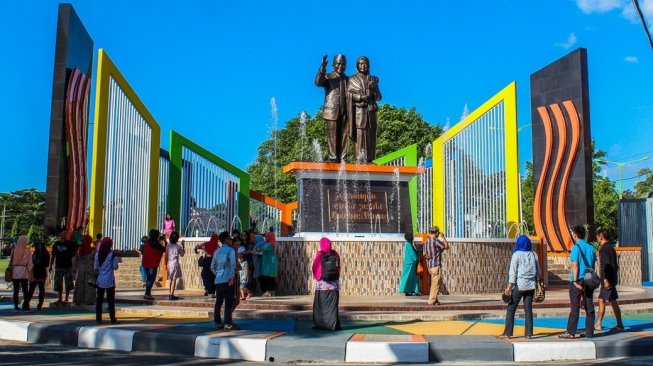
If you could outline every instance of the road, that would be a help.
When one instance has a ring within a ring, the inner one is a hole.
[[[155,365],[229,365],[261,366],[263,363],[194,358],[188,357],[154,355],[141,353],[133,353],[84,349],[0,340],[0,364],[14,366],[55,365],[67,366],[108,365],[134,366]],[[547,365],[566,366],[576,366],[592,364],[610,366],[647,366],[653,364],[653,357],[600,360],[591,363],[587,361],[579,362],[548,362]],[[483,363],[484,366],[522,365],[517,363]],[[475,364],[454,363],[449,365],[463,366],[468,365],[479,365]],[[525,365],[533,365],[533,363],[526,363]],[[355,364],[345,364],[350,366]]]

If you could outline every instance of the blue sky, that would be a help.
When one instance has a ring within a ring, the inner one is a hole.
[[[624,167],[623,177],[631,177],[641,166],[653,167],[653,143],[649,131],[653,122],[653,54],[640,23],[635,21],[631,0],[447,1],[383,1],[358,3],[342,1],[122,1],[101,2],[88,0],[71,2],[95,41],[95,47],[105,49],[162,127],[163,147],[167,148],[169,130],[175,130],[244,169],[254,159],[259,143],[269,137],[271,124],[270,98],[275,97],[280,124],[304,111],[313,115],[323,102],[323,91],[312,83],[323,54],[345,53],[349,59],[348,73],[354,73],[354,61],[360,54],[370,57],[372,73],[379,76],[385,102],[404,107],[414,106],[432,125],[458,122],[466,103],[471,111],[513,80],[517,82],[519,126],[530,124],[529,76],[533,72],[578,47],[588,48],[592,136],[613,161],[625,161],[649,155],[649,160]],[[0,179],[0,192],[29,187],[45,190],[57,9],[57,1],[5,2],[0,18],[3,51],[0,57],[0,123],[3,133],[3,167]],[[525,128],[520,134],[520,162],[531,160],[531,128]],[[650,23],[653,18],[653,0],[639,0]],[[617,180],[617,167],[609,164],[607,174]],[[630,187],[634,181],[626,181],[624,187]]]

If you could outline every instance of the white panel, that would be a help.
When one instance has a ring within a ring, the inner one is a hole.
[[[137,332],[133,330],[111,328],[81,327],[78,334],[78,347],[89,348],[93,348],[113,350],[130,351],[132,350],[133,335]]]
[[[382,362],[386,363],[403,362],[429,362],[429,357],[428,342],[422,342],[400,343],[400,342],[348,341],[346,345],[345,362]]]
[[[32,322],[10,320],[12,321],[4,320],[0,320],[0,339],[26,342],[28,339],[27,335],[29,326]]]
[[[596,358],[596,351],[594,342],[580,341],[570,341],[562,342],[517,342],[513,343],[514,353],[514,362],[539,362],[563,360],[592,360]]]
[[[263,338],[249,338],[227,337],[197,336],[195,342],[195,357],[201,357],[239,360],[256,361],[265,361],[267,339]]]

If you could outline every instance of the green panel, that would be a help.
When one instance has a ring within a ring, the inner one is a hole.
[[[405,157],[405,166],[418,166],[417,144],[413,144],[399,150],[378,158],[373,161],[376,165],[383,165],[400,158]],[[411,216],[413,228],[413,232],[417,230],[417,177],[413,177],[409,182],[409,193],[411,209]]]
[[[182,164],[183,158],[182,156],[183,146],[190,150],[239,178],[238,191],[238,205],[239,215],[243,229],[249,229],[250,178],[249,174],[223,159],[174,131],[170,131],[170,163],[169,186],[167,207],[172,216],[180,219],[181,211],[181,194]]]

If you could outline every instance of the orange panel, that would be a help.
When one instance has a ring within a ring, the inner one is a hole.
[[[534,202],[534,222],[536,233],[540,238],[547,238],[544,228],[541,212],[541,204],[545,181],[548,171],[552,150],[553,140],[551,120],[545,107],[539,107],[538,111],[542,119],[545,132],[546,143],[545,148],[545,158],[535,195]],[[552,241],[547,240],[550,245]]]
[[[563,251],[565,247],[556,233],[553,218],[554,218],[553,205],[555,187],[561,167],[567,143],[567,137],[566,124],[560,108],[556,103],[549,106],[553,113],[555,119],[558,132],[558,138],[557,151],[551,178],[549,186],[547,188],[546,213],[546,221],[547,231],[551,237],[552,245],[555,250]]]
[[[368,164],[344,164],[344,170],[348,172],[358,172],[381,173],[393,173],[396,168],[400,174],[413,174],[415,175],[423,171],[424,169],[420,167],[398,166],[391,166]],[[283,173],[292,173],[301,170],[326,171],[339,171],[342,165],[338,163],[323,163],[301,162],[294,162],[287,165],[283,168]]]
[[[576,157],[580,141],[582,128],[577,111],[572,101],[564,101],[563,105],[570,119],[572,133],[571,140],[571,147],[565,168],[560,188],[560,192],[558,196],[558,221],[563,238],[563,243],[566,247],[567,250],[572,250],[573,242],[568,230],[569,226],[566,217],[565,209],[566,195],[569,180]]]

